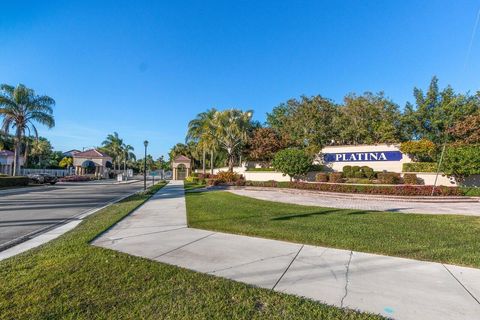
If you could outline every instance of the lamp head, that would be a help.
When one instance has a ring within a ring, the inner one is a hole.
[[[144,142],[144,146],[147,147],[149,142],[146,140]]]

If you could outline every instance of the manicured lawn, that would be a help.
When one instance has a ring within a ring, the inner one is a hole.
[[[137,195],[102,210],[88,218],[74,230],[43,246],[16,257],[0,262],[0,319],[205,319],[249,319],[253,318],[300,319],[380,319],[380,317],[336,308],[293,296],[256,288],[231,281],[201,274],[172,266],[89,245],[91,240],[144,202],[150,195]],[[157,185],[153,191],[160,189]]]
[[[463,191],[465,196],[471,196],[480,197],[480,187],[461,187],[462,191]]]
[[[187,193],[187,209],[189,226],[198,228],[284,240],[301,243],[360,251],[468,266],[480,268],[480,218],[463,216],[407,214],[384,212],[375,212],[303,206],[265,201],[236,195],[227,192],[214,191]]]

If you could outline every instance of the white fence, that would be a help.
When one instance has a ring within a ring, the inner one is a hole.
[[[21,171],[21,175],[36,174],[41,173],[45,173],[53,176],[62,177],[70,175],[73,175],[74,171],[74,169],[73,168],[63,169],[40,169],[26,168],[22,168]]]

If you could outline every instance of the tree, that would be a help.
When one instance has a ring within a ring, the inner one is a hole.
[[[247,142],[248,136],[248,130],[251,125],[251,120],[253,112],[249,110],[245,112],[237,109],[228,109],[220,112],[216,112],[212,123],[214,128],[214,136],[219,146],[227,152],[228,158],[228,163],[229,171],[233,173],[233,168],[236,154],[240,154],[243,144]]]
[[[425,162],[430,162],[435,160],[437,152],[437,146],[431,141],[424,139],[417,141],[409,141],[401,143],[400,147],[400,151],[412,157],[414,161]]]
[[[454,142],[461,144],[480,144],[480,111],[475,114],[470,115],[466,117],[460,121],[457,121],[449,131],[448,133],[452,136]]]
[[[334,120],[338,115],[339,110],[332,101],[318,95],[311,97],[302,96],[300,100],[292,99],[274,108],[271,113],[267,113],[267,124],[279,134],[289,147],[295,147],[304,149],[311,155],[317,154],[323,146],[331,143],[337,136],[337,128],[334,124]]]
[[[73,166],[73,158],[71,157],[63,157],[59,163],[59,166],[63,168],[68,168]]]
[[[446,134],[453,124],[480,110],[480,93],[473,96],[466,94],[456,94],[453,89],[449,86],[440,91],[437,77],[433,77],[430,83],[428,91],[425,94],[420,88],[414,88],[415,105],[407,103],[402,119],[405,130],[408,134],[410,139],[417,140],[425,138],[433,142],[438,145],[444,143],[449,138]]]
[[[191,151],[188,145],[186,144],[180,143],[175,144],[170,150],[169,155],[170,162],[178,156],[181,155],[191,158]]]
[[[123,144],[124,146],[123,139],[120,138],[118,133],[114,132],[113,134],[109,134],[106,139],[102,142],[103,150],[112,157],[112,159],[114,166],[114,170],[118,168],[119,170],[120,168],[120,163],[125,154],[122,148]]]
[[[476,145],[450,145],[446,147],[443,163],[440,169],[448,176],[453,176],[458,182],[462,183],[467,176],[480,174],[480,144]]]
[[[274,169],[281,172],[285,175],[289,175],[290,179],[299,177],[306,174],[310,168],[312,163],[312,157],[303,150],[297,149],[285,149],[276,153],[272,163]]]
[[[47,163],[52,153],[52,149],[53,149],[50,142],[45,138],[41,137],[39,137],[39,138],[33,141],[31,151],[31,157],[36,160],[36,165],[40,167],[44,167],[48,165]]]
[[[248,159],[262,162],[264,166],[269,166],[275,155],[275,153],[284,148],[284,143],[279,135],[271,128],[259,128],[254,130],[252,135],[249,139]]]
[[[340,114],[334,120],[334,125],[339,131],[336,139],[336,143],[347,144],[361,144],[394,143],[402,140],[402,131],[400,125],[401,114],[398,106],[390,100],[386,98],[382,92],[375,94],[367,92],[362,95],[349,94],[344,99],[344,105],[339,107]]]
[[[216,143],[214,135],[214,127],[213,122],[214,116],[217,110],[213,108],[204,112],[197,114],[196,118],[190,121],[188,125],[187,137],[186,138],[186,143],[191,142],[189,141],[196,143],[202,154],[202,168],[204,175],[206,170],[206,153],[208,149],[211,153],[211,157],[213,160],[213,153],[216,148]]]
[[[136,156],[133,152],[134,150],[133,146],[132,146],[128,144],[123,144],[121,145],[122,159],[124,163],[124,170],[128,169],[127,168],[127,163],[132,161],[136,160]]]
[[[51,128],[55,125],[53,114],[53,107],[56,103],[51,97],[44,95],[36,95],[34,90],[28,88],[21,84],[16,87],[4,84],[0,86],[0,113],[3,117],[2,126],[2,131],[8,134],[10,128],[15,128],[14,143],[15,157],[13,175],[18,175],[20,168],[20,162],[21,144],[26,132],[30,133],[32,130],[36,138],[39,134],[34,123],[38,123]]]

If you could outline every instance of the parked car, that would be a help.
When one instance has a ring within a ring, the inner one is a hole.
[[[33,183],[42,184],[46,184],[48,183],[52,185],[56,184],[58,182],[58,178],[55,176],[50,175],[45,173],[40,173],[36,174],[29,174],[28,177]]]

